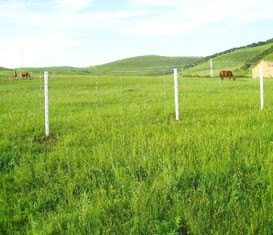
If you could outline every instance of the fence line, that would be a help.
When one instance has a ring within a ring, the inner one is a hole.
[[[171,93],[172,85],[172,76],[168,74],[161,74],[161,76],[158,75],[151,79],[147,76],[148,80],[143,83],[136,83],[138,82],[137,78],[140,76],[135,76],[132,80],[129,76],[127,81],[123,76],[116,77],[112,80],[110,75],[101,76],[92,76],[93,81],[92,90],[93,96],[95,92],[95,96],[91,99],[95,100],[95,109],[103,108],[104,103],[108,102],[108,100],[104,101],[105,92],[119,92],[120,96],[119,98],[121,105],[120,113],[126,115],[126,111],[127,107],[125,103],[127,102],[127,97],[132,98],[130,94],[134,93],[128,93],[127,90],[130,92],[136,90],[137,92],[140,91],[140,96],[136,96],[137,100],[137,105],[141,104],[141,102],[149,104],[149,99],[145,99],[147,92],[151,92],[146,88],[145,83],[153,85],[154,82],[155,88],[159,90],[161,86],[162,91],[158,90],[153,90],[156,92],[155,95],[162,93],[158,97],[153,98],[151,94],[152,99],[159,99],[163,98],[161,107],[163,112],[162,115],[166,115],[166,108],[170,102],[172,98],[172,91]],[[45,70],[44,75],[44,82],[45,116],[45,134],[47,138],[49,135],[49,115],[48,88],[48,84],[49,74]],[[173,69],[174,83],[175,114],[176,121],[180,119],[179,106],[179,97],[182,94],[179,94],[178,80],[178,73],[179,69]],[[260,67],[260,107],[262,111],[264,108],[264,75],[262,67]],[[68,79],[66,81],[68,83],[74,83],[72,87],[81,83],[77,83],[77,79],[73,80],[73,75]],[[35,84],[37,89],[41,89],[42,83],[42,76],[40,76],[40,81],[38,80]],[[169,116],[173,115],[173,105],[171,108],[167,108]],[[142,109],[137,107],[136,112],[140,115],[144,113]],[[104,88],[106,84],[109,85],[109,91]],[[182,86],[186,79],[184,76],[182,80]],[[124,86],[129,89],[124,90]],[[114,90],[114,87],[117,87],[117,90]],[[111,85],[114,85],[112,90]],[[9,82],[11,86],[10,77]],[[32,87],[31,85],[26,87]],[[89,107],[87,106],[82,109]],[[168,103],[166,106],[166,101]],[[65,80],[61,81],[65,82]],[[111,81],[114,82],[109,83]]]

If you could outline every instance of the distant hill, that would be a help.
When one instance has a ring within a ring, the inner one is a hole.
[[[141,56],[124,59],[105,64],[96,66],[90,68],[91,70],[91,74],[106,74],[129,75],[149,75],[168,74],[173,72],[173,68],[177,68],[181,69],[193,66],[203,59],[202,57],[171,57],[152,55],[148,55],[146,56]]]
[[[264,42],[259,42],[240,47],[234,48],[205,57],[170,57],[150,55],[151,56],[141,56],[129,58],[112,62],[107,64],[95,66],[90,68],[92,74],[141,75],[149,75],[168,74],[173,72],[173,68],[178,68],[183,76],[191,76],[210,77],[210,58],[213,62],[214,72],[214,76],[218,76],[220,70],[232,70],[237,75],[243,77],[251,77],[251,69],[262,60],[273,60],[273,38]]]
[[[31,67],[19,68],[15,69],[19,72],[22,71],[28,71],[35,72],[35,73],[39,72],[39,73],[44,71],[53,72],[63,73],[65,74],[78,73],[76,74],[83,72],[81,71],[85,69],[75,67],[67,66],[58,66],[54,67],[40,67],[42,68],[36,67]]]
[[[12,70],[7,68],[1,67],[0,68],[1,73],[3,71],[10,71]]]
[[[41,76],[39,75],[43,76],[44,71],[48,71],[49,75],[50,76],[54,76],[55,74],[62,75],[73,75],[71,74],[80,75],[84,75],[89,74],[91,73],[91,69],[89,67],[85,68],[81,68],[68,66],[58,66],[54,67],[30,67],[18,68],[16,69],[18,74],[22,71],[27,71],[31,73],[32,74],[32,78],[36,78]]]
[[[49,75],[49,76],[60,75],[69,75],[73,74],[78,75],[83,75],[90,74],[90,68],[81,68],[66,66],[61,66],[57,67],[40,67],[42,68],[36,67],[32,67],[16,68],[16,70],[19,78],[22,71],[27,71],[31,73],[31,77],[34,78],[39,78],[41,74],[42,77],[44,72],[44,71],[48,71]],[[13,73],[14,69],[10,69],[2,68],[0,66],[0,79],[9,79],[13,77]]]
[[[26,71],[30,71],[35,74],[36,77],[40,72],[47,71],[50,73],[67,74],[76,74],[105,75],[152,75],[167,74],[172,73],[174,68],[183,69],[194,66],[204,58],[202,57],[171,57],[151,55],[145,56],[140,56],[128,58],[100,65],[90,67],[80,68],[66,66],[58,67],[29,68],[17,68],[18,72],[26,70]]]
[[[257,64],[263,59],[268,60],[273,60],[273,39],[263,42],[255,43],[242,47],[238,48],[234,48],[226,51],[209,56],[203,59],[199,64],[192,67],[184,70],[179,73],[185,76],[210,76],[210,58],[213,61],[214,75],[218,77],[220,70],[233,70],[236,75],[246,77],[250,77],[252,68]]]
[[[0,68],[0,77],[1,81],[3,79],[8,80],[6,79],[11,79],[13,72],[13,70],[7,68],[1,67]]]
[[[184,76],[191,76],[210,77],[210,58],[213,62],[214,72],[214,76],[218,76],[220,70],[232,70],[236,75],[244,77],[250,77],[252,68],[263,59],[273,61],[273,38],[267,41],[254,43],[245,46],[234,48],[205,57],[170,57],[154,55],[139,56],[115,61],[110,63],[95,66],[80,68],[66,66],[37,68],[17,68],[18,72],[25,70],[32,72],[36,77],[42,72],[46,70],[51,74],[55,73],[62,74],[76,74],[83,75],[87,74],[94,75],[151,75],[172,74],[174,68],[178,68],[180,70],[180,74]],[[11,70],[0,67],[0,77],[9,75]]]

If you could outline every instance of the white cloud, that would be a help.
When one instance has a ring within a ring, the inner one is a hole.
[[[84,9],[88,7],[92,4],[92,1],[90,0],[56,0],[55,4],[59,9],[64,10],[78,11]]]
[[[53,10],[57,10],[59,12],[67,11],[71,12],[75,12],[86,9],[93,5],[93,0],[58,0],[38,1],[34,1],[28,2],[30,1],[10,0],[3,0],[5,1],[0,1],[0,7],[1,17],[9,15],[14,14],[26,17],[29,15],[26,13],[35,13],[37,10],[37,13],[49,12]]]
[[[74,41],[66,38],[60,35],[56,35],[46,36],[39,35],[36,37],[14,38],[0,39],[0,49],[1,53],[0,60],[0,65],[2,64],[8,67],[16,67],[29,66],[33,64],[38,65],[41,60],[45,57],[55,59],[58,55],[60,51],[64,51],[69,48],[79,45]]]
[[[200,0],[134,0],[135,4],[150,11],[150,15],[146,15],[145,19],[136,21],[134,26],[131,28],[130,32],[140,35],[151,35],[158,36],[167,35],[171,36],[185,35],[186,33],[195,31],[202,27],[219,22],[225,23],[224,27],[230,27],[230,31],[233,27],[242,26],[257,21],[267,19],[273,19],[271,11],[273,8],[273,1],[267,0],[231,0],[227,1],[215,0],[210,0],[206,1]],[[165,11],[159,6],[165,6],[167,7]]]
[[[142,36],[162,36],[169,37],[182,35],[189,32],[190,31],[195,27],[196,27],[194,22],[189,22],[177,21],[170,19],[166,19],[163,17],[161,18],[157,18],[151,19],[148,21],[144,20],[136,22],[133,27],[130,28],[130,32],[137,35]]]
[[[269,22],[273,17],[272,13],[273,5],[273,0],[206,0],[132,0],[123,5],[115,10],[109,10],[115,2],[109,2],[105,9],[102,2],[98,11],[95,0],[50,0],[46,1],[12,0],[0,0],[0,52],[0,65],[15,63],[15,67],[22,64],[18,50],[24,52],[24,63],[27,67],[34,62],[41,61],[41,57],[50,58],[49,52],[52,51],[65,61],[70,58],[62,54],[71,53],[71,48],[78,49],[84,59],[90,55],[84,55],[89,49],[96,60],[99,56],[104,57],[101,52],[107,43],[108,48],[105,52],[109,57],[112,50],[113,57],[119,57],[113,49],[121,41],[125,43],[136,43],[140,49],[145,47],[152,39],[157,38],[157,45],[165,45],[166,51],[173,46],[165,43],[169,40],[183,40],[186,36],[195,34],[195,37],[200,37],[199,31],[205,32],[209,31],[213,33],[217,30],[232,32],[233,37],[242,38],[241,30],[254,22],[265,20]],[[91,51],[95,48],[97,55]],[[129,46],[128,51],[135,48]],[[75,57],[71,56],[71,61]],[[134,55],[140,52],[136,51]]]
[[[134,3],[138,5],[142,5],[147,6],[151,5],[154,6],[162,5],[169,6],[174,6],[174,7],[178,5],[184,4],[188,1],[191,1],[189,0],[184,1],[178,0],[133,0]],[[194,0],[190,0],[192,1]]]

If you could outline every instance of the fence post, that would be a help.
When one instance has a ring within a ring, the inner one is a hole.
[[[179,98],[178,83],[178,77],[177,68],[175,68],[174,71],[174,88],[175,102],[175,106],[176,120],[179,120]]]
[[[48,99],[48,73],[46,70],[44,73],[44,88],[45,104],[45,132],[47,138],[49,135],[49,116]]]
[[[214,77],[214,75],[213,64],[212,59],[210,59],[210,77]]]
[[[263,68],[264,67],[260,66],[260,100],[261,110],[263,110],[264,106],[264,83],[263,79],[264,77]]]

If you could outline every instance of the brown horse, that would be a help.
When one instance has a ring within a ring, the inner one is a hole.
[[[26,72],[21,72],[21,77],[26,79],[29,78],[30,78],[30,73]]]
[[[223,70],[219,73],[219,77],[222,81],[225,77],[228,78],[229,78],[229,81],[231,79],[235,81],[236,77],[233,73],[232,71],[227,71]]]

